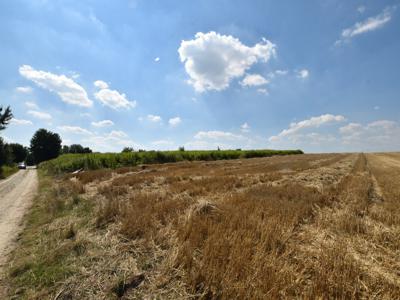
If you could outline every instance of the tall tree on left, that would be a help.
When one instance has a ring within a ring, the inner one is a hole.
[[[9,122],[12,118],[13,116],[10,107],[6,107],[5,111],[3,113],[3,108],[4,107],[0,106],[0,131],[5,129]],[[0,139],[0,179],[2,176],[2,166],[8,161],[9,157],[9,153],[3,140],[1,136]]]
[[[4,107],[0,106],[0,130],[4,130],[9,123],[13,116],[13,115],[9,106],[5,108],[4,113],[3,112],[3,108]]]
[[[32,138],[30,144],[30,150],[33,155],[34,159],[37,164],[44,161],[55,158],[60,155],[62,141],[59,135],[56,133],[51,132],[45,129],[40,129],[35,132]]]

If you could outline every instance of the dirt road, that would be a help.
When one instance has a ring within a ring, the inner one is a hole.
[[[37,173],[35,169],[28,169],[26,170],[21,170],[7,179],[0,182],[0,271],[6,260],[6,256],[12,247],[13,240],[16,238],[21,228],[22,218],[28,207],[30,206],[32,199],[36,193],[38,184]]]

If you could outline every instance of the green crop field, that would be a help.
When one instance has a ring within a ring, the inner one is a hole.
[[[55,159],[41,163],[39,167],[52,174],[75,171],[73,170],[86,169],[92,170],[104,168],[114,168],[134,166],[141,164],[167,163],[171,162],[188,161],[207,161],[244,158],[267,157],[277,155],[284,155],[303,154],[302,150],[216,150],[214,151],[151,151],[120,153],[102,153],[80,154],[71,154],[63,155]]]

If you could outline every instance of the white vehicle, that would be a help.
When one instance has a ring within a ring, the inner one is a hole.
[[[26,164],[24,162],[20,162],[18,165],[18,168],[21,169],[26,169]]]

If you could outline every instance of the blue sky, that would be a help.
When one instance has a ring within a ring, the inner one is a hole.
[[[400,149],[400,1],[242,1],[234,0],[164,1],[140,0],[102,1],[13,0],[0,2],[0,105],[11,105],[15,118],[12,124],[1,133],[6,140],[28,145],[32,135],[39,127],[60,133],[64,144],[80,143],[97,151],[119,151],[126,146],[149,149],[176,149],[180,146],[190,149],[243,148],[299,148],[309,152],[361,151],[391,151]]]

